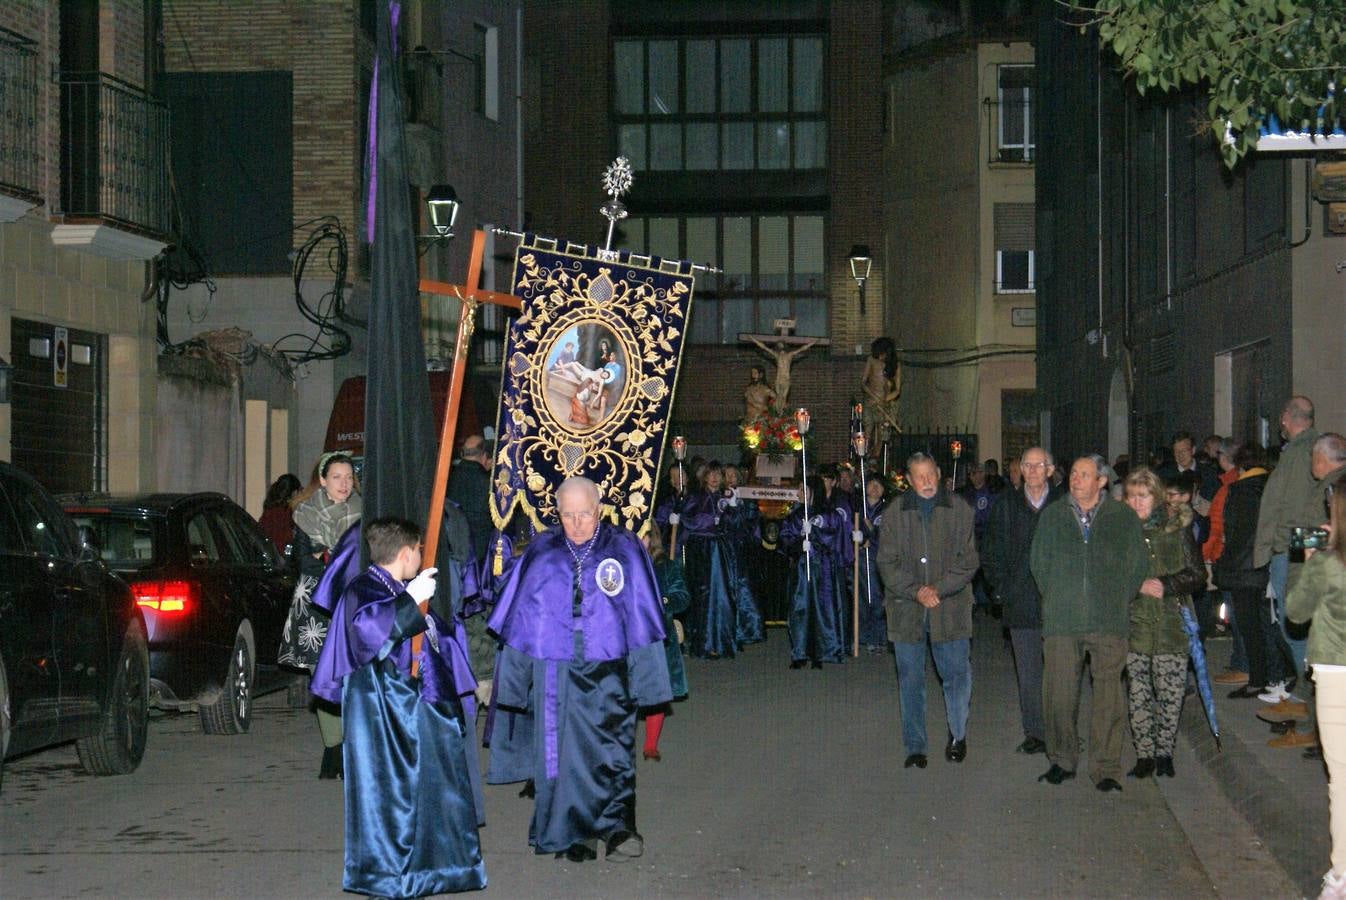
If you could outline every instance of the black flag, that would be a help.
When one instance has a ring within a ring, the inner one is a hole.
[[[434,446],[430,396],[421,329],[416,250],[404,145],[401,87],[396,58],[396,33],[400,4],[394,0],[380,2],[375,67],[371,86],[366,164],[366,237],[372,243],[368,362],[365,407],[365,458],[362,480],[365,519],[394,515],[419,523],[426,522],[433,477]]]

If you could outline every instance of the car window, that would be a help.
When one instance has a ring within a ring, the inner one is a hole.
[[[236,548],[239,559],[245,561],[248,565],[272,568],[279,567],[279,560],[273,544],[261,533],[248,515],[240,510],[230,509],[223,517]]]
[[[190,518],[187,523],[188,558],[192,563],[209,562],[220,562],[226,559],[209,521],[210,513],[200,512]]]
[[[142,568],[150,565],[154,560],[156,530],[152,521],[144,518],[126,515],[96,514],[78,512],[71,514],[76,525],[90,527],[97,536],[102,559],[115,568]]]
[[[20,553],[27,551],[9,502],[5,489],[8,482],[0,483],[0,552],[11,553]]]
[[[51,504],[31,485],[19,479],[6,480],[6,491],[11,501],[19,531],[28,550],[37,554],[57,558],[73,558],[73,545],[67,532],[68,526],[61,513]]]

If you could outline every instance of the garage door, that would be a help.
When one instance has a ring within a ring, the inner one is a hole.
[[[63,342],[56,326],[14,318],[12,325],[11,359],[14,366],[12,405],[12,461],[31,474],[49,489],[58,492],[100,490],[105,487],[105,337],[95,333],[67,328]]]

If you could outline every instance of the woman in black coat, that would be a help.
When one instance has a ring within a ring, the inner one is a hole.
[[[1264,621],[1268,616],[1265,595],[1268,579],[1267,567],[1254,568],[1253,558],[1259,507],[1268,476],[1263,449],[1257,443],[1246,443],[1237,447],[1233,458],[1239,477],[1229,485],[1224,511],[1224,544],[1222,553],[1213,565],[1212,576],[1218,588],[1229,591],[1234,608],[1235,625],[1242,639],[1249,661],[1249,680],[1246,685],[1231,692],[1229,697],[1239,699],[1255,697],[1264,690],[1269,682],[1267,647]]]

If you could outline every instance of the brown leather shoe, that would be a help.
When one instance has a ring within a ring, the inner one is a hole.
[[[1272,723],[1291,720],[1304,720],[1308,718],[1308,711],[1306,703],[1292,700],[1286,700],[1259,710],[1256,714],[1259,719]]]
[[[643,752],[643,759],[659,762],[662,758],[660,752],[656,750],[645,749]]]
[[[1316,731],[1303,732],[1292,731],[1268,741],[1268,746],[1276,748],[1301,748],[1316,745],[1318,741]]]
[[[1224,685],[1238,685],[1247,684],[1250,675],[1246,672],[1230,669],[1218,675],[1212,679],[1214,683]]]

